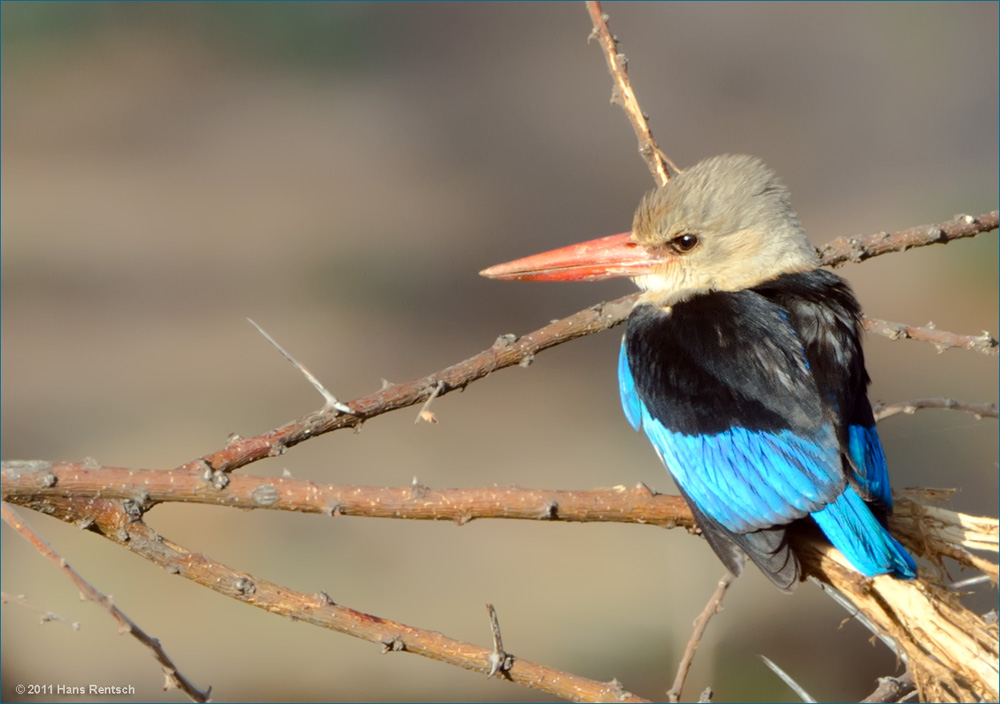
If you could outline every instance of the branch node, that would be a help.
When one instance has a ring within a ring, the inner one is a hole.
[[[132,522],[141,520],[144,510],[141,504],[131,499],[122,500],[121,504],[123,511],[128,519]]]
[[[227,487],[230,482],[230,478],[227,473],[220,470],[213,472],[211,478],[211,483],[214,488],[221,491]]]
[[[213,469],[209,463],[203,459],[199,458],[194,463],[201,471],[201,478],[206,483],[211,483],[213,473]]]
[[[421,499],[426,497],[429,488],[419,482],[415,475],[411,483],[410,494],[410,499]]]
[[[414,422],[416,425],[422,420],[429,423],[437,423],[438,421],[434,413],[429,410],[431,404],[437,396],[445,390],[447,384],[442,380],[437,380],[434,384],[434,389],[419,411]]]
[[[494,348],[503,349],[507,349],[514,345],[518,341],[518,336],[512,333],[505,333],[507,334],[502,334],[497,337],[492,346]]]
[[[382,654],[393,652],[404,651],[405,649],[405,644],[401,638],[397,635],[390,639],[386,638],[381,641],[382,647]]]
[[[245,597],[252,596],[256,591],[256,586],[253,581],[245,577],[239,577],[234,583],[234,588],[238,594]]]
[[[261,484],[251,492],[251,498],[259,507],[266,507],[275,504],[280,498],[280,494],[276,488],[270,484]]]
[[[626,690],[621,682],[616,678],[614,678],[607,684],[613,696],[620,701],[625,699],[631,696],[631,693]]]

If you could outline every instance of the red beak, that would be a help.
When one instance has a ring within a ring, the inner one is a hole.
[[[656,267],[667,261],[664,257],[654,255],[645,247],[632,240],[630,231],[581,243],[493,266],[480,272],[485,277],[510,280],[559,281],[593,281],[625,276],[631,277],[652,273]]]

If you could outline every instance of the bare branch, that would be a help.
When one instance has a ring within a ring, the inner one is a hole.
[[[932,571],[921,571],[921,579],[908,581],[885,576],[865,579],[820,537],[807,532],[793,537],[793,545],[805,574],[837,591],[905,656],[925,699],[998,699],[998,643],[996,630],[966,608]],[[317,620],[314,602],[282,601],[295,593],[264,583],[173,547],[169,549],[194,563],[176,564],[176,555],[166,559],[161,553],[170,546],[153,534],[134,533],[133,528],[149,531],[140,521],[122,520],[119,502],[81,496],[101,493],[74,478],[75,467],[33,463],[4,463],[2,475],[3,496],[64,519],[96,525],[108,537],[178,573],[214,589],[257,606],[372,640],[378,635],[392,645],[397,637],[407,650],[412,637],[422,650],[428,648],[419,631],[348,610]],[[382,490],[356,487],[370,507],[350,504],[346,496],[342,504],[325,503],[326,511],[396,518],[447,518],[463,522],[479,517],[613,521],[693,527],[691,512],[679,497],[655,496],[645,488],[596,492],[536,492],[517,488],[432,491],[423,487],[415,502],[412,488]],[[935,561],[946,555],[997,578],[997,565],[972,555],[967,548],[997,550],[998,522],[919,504],[897,495],[897,508],[888,525],[913,554]],[[199,497],[213,491],[223,495],[238,491],[242,501],[214,501],[228,505],[246,505],[247,495],[257,489],[257,507],[284,508],[296,502],[289,498],[309,487],[320,492],[335,489],[292,480],[233,476],[231,484],[220,491],[202,482]],[[167,491],[160,478],[179,483],[196,481],[196,472],[189,479],[178,472],[144,470],[141,483],[137,474],[124,487],[145,486],[149,501]],[[454,641],[442,651],[424,655],[488,673],[490,649],[478,648],[473,659],[453,656]],[[512,679],[527,684],[538,672],[517,669],[531,664],[516,660],[511,671]],[[463,491],[476,498],[477,505],[455,504]],[[595,683],[602,696],[618,690],[613,685]],[[381,624],[359,634],[359,622]],[[103,494],[126,493],[120,483]],[[78,498],[64,499],[58,493],[68,491]],[[101,520],[101,512],[111,510],[113,517]],[[381,499],[397,501],[391,507]]]
[[[667,694],[668,702],[675,703],[680,701],[684,685],[698,647],[710,620],[717,613],[722,610],[721,603],[734,578],[732,574],[727,572],[718,582],[717,586],[706,605],[695,621],[693,630],[683,653],[673,684]]]
[[[312,413],[278,428],[250,438],[236,437],[222,449],[183,465],[177,469],[203,471],[206,464],[212,472],[230,472],[261,459],[282,454],[289,448],[312,437],[343,428],[356,427],[373,417],[461,389],[497,370],[530,362],[538,352],[578,338],[614,327],[625,321],[638,294],[632,294],[607,303],[600,303],[521,337],[501,335],[492,347],[464,361],[418,380],[389,386],[350,403],[351,414],[343,414],[326,409]],[[868,331],[895,339],[905,338],[930,342],[941,348],[959,347],[993,355],[997,355],[997,341],[987,333],[981,336],[966,336],[930,328],[921,328],[867,318],[864,325]]]
[[[997,229],[1000,218],[1000,211],[995,210],[976,217],[969,215],[958,215],[954,219],[937,224],[917,226],[892,233],[882,232],[867,236],[841,237],[828,242],[819,249],[823,264],[835,267],[847,262],[861,262],[884,253],[905,251],[911,248],[926,246],[932,244],[945,244],[955,239],[966,238]]]
[[[36,533],[25,523],[9,504],[3,502],[0,506],[0,515],[5,523],[27,540],[37,551],[51,562],[70,579],[79,590],[82,597],[97,604],[106,610],[119,623],[119,632],[129,634],[152,651],[154,656],[161,666],[166,678],[164,689],[177,688],[184,692],[194,702],[206,702],[210,700],[212,690],[201,691],[182,674],[160,645],[159,640],[148,635],[113,603],[110,597],[106,596],[94,587],[78,573]]]
[[[305,594],[228,567],[201,554],[190,551],[158,534],[124,510],[121,502],[98,499],[56,499],[52,506],[55,515],[66,522],[87,522],[103,536],[175,574],[207,587],[218,593],[264,610],[379,644],[385,652],[408,652],[484,674],[489,674],[491,649],[449,638],[437,632],[413,627],[364,613],[336,604],[325,594]],[[623,690],[617,682],[605,683],[583,678],[516,657],[506,673],[513,682],[572,701],[603,702],[643,702],[648,701]]]
[[[338,486],[285,477],[231,476],[229,484],[221,490],[204,481],[200,473],[187,471],[90,467],[82,463],[0,462],[0,498],[42,509],[48,497],[124,499],[144,504],[173,501],[219,505],[243,509],[265,509],[341,515],[428,520],[447,520],[462,524],[477,518],[506,518],[532,520],[583,522],[633,521],[666,527],[694,528],[693,518],[681,497],[656,494],[644,485],[588,491],[543,490],[508,487],[446,489],[394,487]]]
[[[257,460],[281,454],[291,447],[310,438],[338,429],[359,426],[367,419],[395,410],[423,402],[433,395],[441,396],[464,387],[500,369],[529,362],[540,351],[614,326],[626,319],[634,301],[634,296],[628,296],[608,303],[600,303],[519,338],[511,335],[500,336],[490,348],[464,361],[425,377],[409,382],[385,387],[374,393],[351,402],[352,415],[336,413],[326,410],[317,411],[280,427],[251,438],[236,438],[222,449],[183,465],[178,469],[203,471],[205,465],[218,472],[230,472]]]
[[[679,169],[673,163],[659,148],[648,125],[646,116],[641,109],[627,74],[627,58],[618,51],[617,40],[611,33],[607,25],[608,16],[604,14],[600,2],[593,0],[588,0],[586,4],[593,26],[591,37],[596,37],[599,41],[614,83],[612,102],[620,104],[628,117],[638,141],[640,154],[645,161],[657,184],[661,186],[678,173]]]
[[[934,344],[940,353],[949,348],[960,348],[994,356],[998,355],[998,341],[986,330],[980,336],[962,335],[937,329],[933,324],[921,327],[866,317],[863,322],[864,326],[867,331],[879,334],[894,340],[905,339],[917,340]]]
[[[877,421],[902,413],[913,415],[918,409],[944,409],[961,411],[973,414],[977,419],[998,417],[998,410],[996,405],[992,403],[975,404],[963,403],[949,398],[924,398],[886,405],[877,404],[872,408]]]

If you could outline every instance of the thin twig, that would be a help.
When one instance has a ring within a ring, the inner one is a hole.
[[[484,674],[489,672],[492,649],[453,639],[438,632],[413,627],[357,611],[335,603],[325,594],[307,594],[258,578],[254,575],[233,569],[202,554],[190,551],[155,532],[141,520],[134,520],[121,507],[121,502],[104,500],[60,499],[52,506],[55,516],[67,522],[87,521],[104,537],[162,567],[169,573],[181,576],[223,595],[264,610],[379,644],[385,652],[407,652]],[[619,683],[594,681],[516,657],[507,672],[510,681],[572,701],[589,701],[643,702],[648,701],[623,690]]]
[[[867,331],[879,334],[894,340],[907,339],[931,343],[936,347],[939,353],[950,348],[960,348],[992,356],[997,356],[1000,349],[998,342],[989,332],[984,331],[979,335],[962,335],[937,329],[932,323],[921,327],[866,317],[863,322],[864,326]]]
[[[674,703],[679,702],[685,682],[698,647],[710,620],[717,613],[722,610],[721,603],[728,589],[734,578],[732,574],[727,572],[718,582],[717,586],[706,605],[695,621],[692,633],[688,641],[681,659],[673,684],[667,694],[668,702]]]
[[[662,186],[680,170],[672,162],[659,148],[648,125],[646,117],[639,104],[627,74],[627,58],[618,51],[617,40],[611,33],[607,24],[608,16],[604,14],[600,2],[593,0],[588,0],[586,4],[593,26],[591,37],[596,37],[599,41],[607,64],[615,85],[612,97],[612,103],[619,103],[625,112],[638,140],[640,154],[645,161],[658,186]]]
[[[824,264],[835,267],[847,262],[861,262],[873,257],[890,252],[905,251],[911,248],[926,246],[932,244],[945,244],[955,239],[966,238],[997,229],[1000,218],[1000,211],[995,210],[977,217],[969,215],[959,215],[951,220],[935,224],[917,226],[892,233],[883,232],[867,236],[840,237],[829,242],[822,246],[819,251]]]
[[[974,404],[965,403],[946,398],[924,398],[886,405],[877,404],[872,408],[877,422],[884,419],[902,413],[913,415],[918,409],[944,409],[961,411],[973,414],[977,419],[998,417],[998,410],[996,405],[992,403]]]
[[[813,697],[789,675],[785,671],[764,655],[758,655],[769,669],[770,669],[788,686],[799,696],[802,701],[808,704],[816,704],[817,700]]]
[[[24,595],[13,595],[6,592],[0,592],[0,605],[14,604],[26,610],[39,614],[41,623],[58,622],[65,624],[75,631],[80,630],[80,623],[71,620],[65,617],[45,609],[43,609],[28,602]]]
[[[497,370],[521,364],[543,350],[614,326],[625,320],[634,302],[634,296],[628,296],[611,302],[598,304],[521,337],[501,335],[490,348],[464,361],[417,380],[390,386],[351,402],[351,415],[324,411],[315,412],[258,436],[235,439],[224,448],[183,465],[179,469],[204,471],[206,463],[213,471],[229,472],[256,461],[281,454],[289,448],[311,438],[337,429],[358,427],[369,418],[426,401],[436,390],[438,397],[459,390]]]
[[[101,606],[118,622],[120,633],[127,633],[151,650],[154,656],[161,666],[166,679],[164,689],[179,688],[194,702],[208,702],[211,696],[211,686],[204,692],[200,690],[183,675],[165,652],[157,639],[148,635],[133,621],[112,602],[111,598],[100,592],[71,567],[63,558],[23,521],[8,503],[1,503],[0,508],[1,519],[28,541],[39,553],[50,561],[72,581],[83,597]]]

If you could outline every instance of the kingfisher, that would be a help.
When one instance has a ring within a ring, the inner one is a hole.
[[[629,231],[487,268],[481,275],[512,280],[583,281],[628,276],[643,290],[627,320],[618,362],[619,390],[626,419],[637,430],[642,429],[680,490],[710,546],[733,575],[740,575],[748,556],[776,586],[789,592],[800,579],[800,565],[790,546],[789,532],[813,522],[856,570],[867,577],[887,574],[902,579],[916,578],[916,562],[885,527],[893,505],[887,466],[867,392],[870,381],[864,362],[860,306],[846,281],[821,267],[816,249],[809,243],[783,183],[760,159],[744,155],[724,155],[703,160],[642,197]]]

